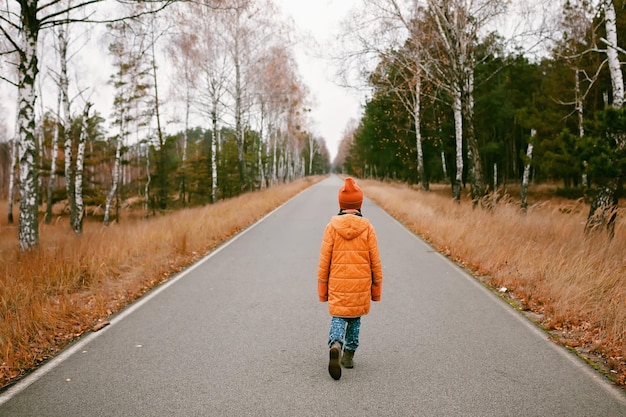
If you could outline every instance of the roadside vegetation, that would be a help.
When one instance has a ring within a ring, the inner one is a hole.
[[[122,309],[143,294],[191,264],[322,177],[308,177],[291,183],[243,195],[206,206],[186,209],[144,220],[141,206],[135,210],[127,207],[120,222],[104,227],[101,222],[86,221],[82,236],[72,233],[66,217],[57,216],[51,224],[41,224],[39,249],[21,253],[17,244],[17,226],[7,224],[6,201],[0,205],[0,388],[5,386],[49,358],[72,341],[86,332],[105,325],[109,316]]]
[[[366,195],[439,251],[465,268],[547,331],[555,342],[573,349],[617,384],[626,387],[626,252],[626,216],[620,212],[612,241],[605,233],[585,234],[584,227],[589,206],[582,200],[569,200],[552,196],[554,191],[544,186],[530,186],[528,211],[522,215],[516,189],[484,201],[488,209],[475,209],[467,196],[459,203],[452,198],[450,187],[432,184],[430,193],[404,184],[367,180],[359,180]],[[313,177],[269,189],[250,193],[211,205],[181,210],[146,220],[141,208],[126,207],[121,221],[104,228],[100,222],[86,221],[82,236],[70,233],[66,216],[59,216],[49,225],[42,225],[40,249],[22,253],[16,245],[17,227],[6,223],[6,213],[0,213],[0,386],[4,387],[30,371],[81,335],[105,325],[110,316],[189,265],[293,196],[323,178]]]
[[[469,197],[459,204],[453,200],[449,187],[431,185],[431,193],[416,189],[404,184],[382,182],[362,179],[360,183],[366,195],[439,251],[467,269],[518,309],[549,332],[553,340],[574,350],[619,385],[626,386],[626,214],[621,207],[612,241],[605,232],[585,234],[584,226],[590,207],[582,200],[570,200],[555,198],[546,186],[531,188],[529,206],[525,215],[520,209],[520,201],[510,196],[519,194],[519,190],[510,190],[511,195],[501,194],[495,203],[491,197],[486,197],[484,203],[489,209],[474,209]]]

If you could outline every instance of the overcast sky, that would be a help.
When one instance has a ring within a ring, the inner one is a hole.
[[[346,127],[351,120],[360,118],[362,102],[357,92],[340,87],[335,83],[334,76],[336,71],[327,60],[315,56],[315,51],[307,44],[301,43],[296,48],[296,58],[299,64],[300,73],[305,83],[309,87],[314,103],[311,113],[312,127],[313,133],[325,139],[332,158],[336,155],[338,146]],[[341,21],[358,0],[321,0],[313,1],[291,0],[276,0],[286,15],[292,17],[298,30],[306,38],[309,34],[321,45],[325,45],[332,48],[332,42],[328,45],[329,41],[337,32]]]
[[[337,86],[333,79],[335,70],[326,59],[315,57],[316,53],[309,42],[301,42],[296,45],[296,58],[299,65],[299,72],[310,91],[313,104],[311,109],[309,129],[316,135],[325,139],[332,158],[336,155],[339,142],[349,121],[360,117],[361,104],[358,93]],[[315,40],[322,46],[337,32],[340,22],[349,10],[359,0],[319,0],[313,1],[291,0],[275,0],[286,17],[291,16],[298,32],[304,39]],[[83,86],[77,87],[90,97],[84,98],[95,102],[97,110],[105,115],[109,113],[112,100],[107,83],[110,75],[109,63],[84,51],[106,51],[106,46],[102,40],[95,39],[99,30],[92,30],[92,46],[84,48],[73,59],[73,63],[79,76],[70,78],[82,81]],[[16,102],[14,88],[3,82],[0,88],[0,122],[9,135],[13,135]],[[55,107],[56,90],[52,89],[44,93],[37,105],[50,110]],[[40,81],[45,85],[53,85],[47,77],[45,65],[46,57],[42,58],[40,72]],[[80,29],[76,28],[73,36],[77,36]],[[42,51],[44,55],[52,55],[52,51],[48,54]],[[76,107],[83,105],[77,103]]]
[[[316,135],[325,139],[332,158],[336,155],[341,138],[349,123],[360,118],[363,101],[363,95],[354,90],[350,90],[337,86],[335,78],[336,70],[327,59],[319,57],[321,49],[314,47],[315,42],[322,47],[322,52],[327,52],[331,50],[341,23],[351,9],[361,2],[360,0],[318,0],[314,1],[292,0],[274,0],[282,10],[285,17],[291,17],[300,36],[305,41],[296,44],[296,58],[299,65],[299,72],[310,91],[313,102],[310,115],[310,124],[305,127]],[[91,45],[84,47],[72,59],[75,75],[70,77],[75,82],[73,95],[77,96],[79,91],[83,91],[83,100],[95,102],[97,110],[106,117],[111,110],[112,96],[107,82],[112,71],[110,64],[102,54],[106,54],[106,43],[98,33],[103,30],[102,26],[87,30],[77,25],[72,36],[79,38],[76,42],[80,47],[85,33],[91,33]],[[0,88],[0,118],[0,135],[3,123],[9,135],[13,135],[15,114],[15,89],[2,81]],[[46,60],[54,55],[50,49],[42,51],[40,74],[40,84],[54,87],[46,67]],[[38,109],[55,109],[56,97],[56,89],[44,92],[38,103]],[[77,101],[74,107],[74,112],[83,105]],[[52,31],[46,31],[46,36],[52,36]],[[101,54],[94,57],[94,53]]]

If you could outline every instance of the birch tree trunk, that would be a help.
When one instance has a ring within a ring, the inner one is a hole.
[[[613,238],[614,234],[615,223],[617,212],[618,199],[616,193],[619,183],[618,179],[612,179],[603,184],[598,185],[597,194],[591,204],[590,211],[585,227],[585,234],[595,230],[600,230],[606,227],[609,237]]]
[[[622,108],[624,101],[624,86],[623,75],[621,71],[620,63],[617,49],[618,45],[617,25],[615,8],[612,0],[605,0],[604,6],[605,18],[605,25],[608,43],[607,50],[608,65],[610,71],[612,86],[613,106],[617,108]]]
[[[13,210],[17,165],[18,167],[17,161],[19,137],[19,119],[16,118],[15,134],[13,139],[9,142],[10,158],[9,176],[8,193],[8,224],[14,224]],[[16,105],[16,110],[19,112],[20,101],[19,90]]]
[[[180,197],[183,203],[183,207],[187,206],[188,200],[187,202],[186,183],[187,167],[188,139],[189,123],[191,102],[190,95],[190,88],[188,83],[186,83],[185,88],[186,89],[185,96],[185,107],[184,126],[183,139],[182,162],[182,173],[180,187]]]
[[[145,154],[146,152],[145,159],[146,163],[145,167],[146,171],[146,183],[144,189],[145,200],[144,205],[144,218],[148,218],[150,213],[149,209],[150,205],[150,189],[151,179],[150,164],[149,147],[146,147]],[[183,196],[184,199],[184,193]]]
[[[107,197],[105,205],[104,219],[103,222],[105,226],[109,226],[111,204],[113,199],[116,195],[119,181],[120,173],[121,158],[122,140],[122,133],[117,137],[116,144],[116,149],[114,165],[112,175],[112,185]]]
[[[259,185],[259,189],[265,189],[265,175],[263,163],[262,158],[263,152],[263,148],[265,129],[265,125],[266,113],[265,104],[261,100],[260,107],[260,121],[259,125],[260,127],[258,144],[257,155],[257,163],[259,171],[258,178]]]
[[[10,158],[8,194],[8,223],[11,224],[14,222],[13,215],[14,189],[16,172],[17,168],[17,151],[18,141],[16,137],[9,142],[10,150]]]
[[[276,185],[278,181],[278,177],[277,156],[277,142],[278,138],[277,136],[277,132],[273,132],[272,150],[273,154],[272,161],[273,165],[272,170],[272,185]]]
[[[159,144],[157,163],[160,165],[157,169],[160,174],[159,177],[160,182],[159,187],[159,199],[162,210],[167,207],[169,192],[168,181],[166,177],[166,169],[165,165],[167,156],[166,142],[163,133],[161,122],[160,101],[158,85],[157,69],[155,48],[156,42],[156,31],[154,19],[152,19],[149,34],[151,38],[150,46],[151,56],[150,66],[154,93],[154,111],[157,127],[157,136]],[[147,182],[146,187],[146,197],[148,197],[148,188],[149,184]]]
[[[82,234],[83,228],[84,211],[83,194],[83,174],[84,168],[85,146],[88,134],[89,126],[89,112],[92,105],[91,103],[87,103],[83,112],[81,124],[81,130],[78,143],[76,160],[75,181],[74,189],[75,191],[75,204],[76,214],[72,219],[72,225],[73,231],[77,234]]]
[[[217,145],[219,141],[220,133],[217,124],[217,117],[213,121],[213,135],[211,135],[211,202],[216,204],[217,200],[217,149]]]
[[[285,182],[286,175],[285,177],[286,169],[285,156],[285,152],[281,152],[280,157],[279,155],[278,167],[277,176],[278,180],[281,184]]]
[[[456,148],[456,174],[452,186],[453,196],[456,201],[460,203],[463,177],[463,170],[464,166],[463,161],[463,126],[462,111],[461,92],[458,88],[453,98],[453,105],[452,105],[454,117]]]
[[[413,110],[414,126],[416,138],[417,159],[417,163],[419,179],[425,191],[429,191],[429,182],[425,172],[424,159],[421,132],[421,77],[419,73],[416,76],[414,96],[414,106]]]
[[[36,95],[35,83],[38,72],[37,47],[40,22],[37,18],[37,0],[24,0],[22,4],[21,16],[22,30],[20,57],[18,68],[19,72],[18,95],[19,99],[18,122],[18,135],[19,139],[18,148],[20,208],[18,231],[19,248],[23,251],[28,251],[38,246],[39,242],[38,208],[37,200],[38,196],[38,158],[36,142],[36,130],[35,117]]]
[[[464,108],[465,123],[468,160],[471,165],[469,166],[471,198],[475,206],[481,198],[485,196],[486,190],[484,183],[483,171],[479,148],[474,127],[474,94],[473,96],[474,85],[473,64],[465,68],[465,87],[464,91],[465,99],[463,100]],[[469,61],[472,62],[474,58],[470,58]]]
[[[531,132],[531,138],[527,148],[525,165],[523,175],[521,191],[521,208],[523,212],[526,212],[528,204],[527,203],[527,192],[529,183],[531,162],[532,160],[533,147],[533,143],[535,139],[536,134],[536,130],[534,128]]]
[[[241,53],[239,49],[239,39],[235,37],[235,48],[233,58],[235,70],[235,85],[234,89],[235,113],[235,132],[237,140],[238,160],[240,183],[240,192],[243,192],[246,188],[244,149],[244,137],[242,117],[243,118],[242,98],[243,93],[242,88],[242,80],[240,56]]]
[[[575,107],[577,115],[578,123],[578,128],[579,138],[583,138],[585,134],[584,127],[584,105],[583,101],[584,97],[581,93],[580,80],[580,75],[582,71],[576,67],[575,74]]]
[[[580,84],[580,75],[583,71],[576,67],[575,74],[575,106],[578,117],[578,128],[579,138],[581,139],[585,136],[584,121],[584,102],[583,102],[585,95],[582,94]],[[585,190],[588,185],[588,181],[586,169],[587,161],[583,161],[582,185]]]
[[[214,99],[214,109],[212,113],[212,129],[213,129],[211,137],[211,166],[212,170],[211,199],[212,203],[216,203],[217,201],[218,182],[217,161],[217,145],[219,138],[219,133],[217,115],[216,109],[218,104]]]
[[[262,160],[263,150],[263,143],[264,143],[262,139],[260,139],[259,142],[258,154],[257,157],[258,161],[257,161],[259,169],[259,188],[262,189],[266,188],[265,167],[263,164],[263,158]]]
[[[67,67],[67,56],[68,40],[66,30],[62,25],[58,34],[58,49],[60,64],[59,87],[62,98],[63,114],[64,156],[65,162],[64,167],[66,186],[66,192],[70,217],[70,224],[73,230],[76,223],[78,214],[77,215],[75,196],[75,171],[73,168],[73,142],[71,132],[71,112],[69,94],[69,81]]]
[[[58,149],[60,112],[62,96],[61,90],[59,89],[57,105],[57,123],[54,129],[51,160],[50,172],[47,190],[45,223],[49,224],[52,218],[53,192],[54,184],[56,180],[56,170]]]
[[[442,165],[442,171],[443,177],[446,182],[448,181],[448,174],[447,170],[446,161],[445,151],[443,149],[440,153],[440,157]]]
[[[286,155],[285,168],[285,176],[284,178],[286,182],[291,182],[293,177],[293,163],[292,156],[293,156],[291,148],[289,141],[287,143],[284,151]]]

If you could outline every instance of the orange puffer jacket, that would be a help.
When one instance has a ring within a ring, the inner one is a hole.
[[[346,214],[333,217],[325,229],[321,247],[318,268],[318,292],[319,300],[323,302],[329,301],[329,311],[332,316],[348,318],[359,317],[368,313],[370,309],[370,301],[380,301],[382,293],[382,284],[383,276],[376,235],[374,228],[367,219],[352,214]]]

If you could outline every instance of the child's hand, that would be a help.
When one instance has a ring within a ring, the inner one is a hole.
[[[381,300],[382,292],[382,282],[375,282],[377,283],[372,283],[371,290],[371,300],[375,302],[377,302]]]
[[[328,301],[328,282],[318,280],[318,297],[320,302],[324,302]]]

